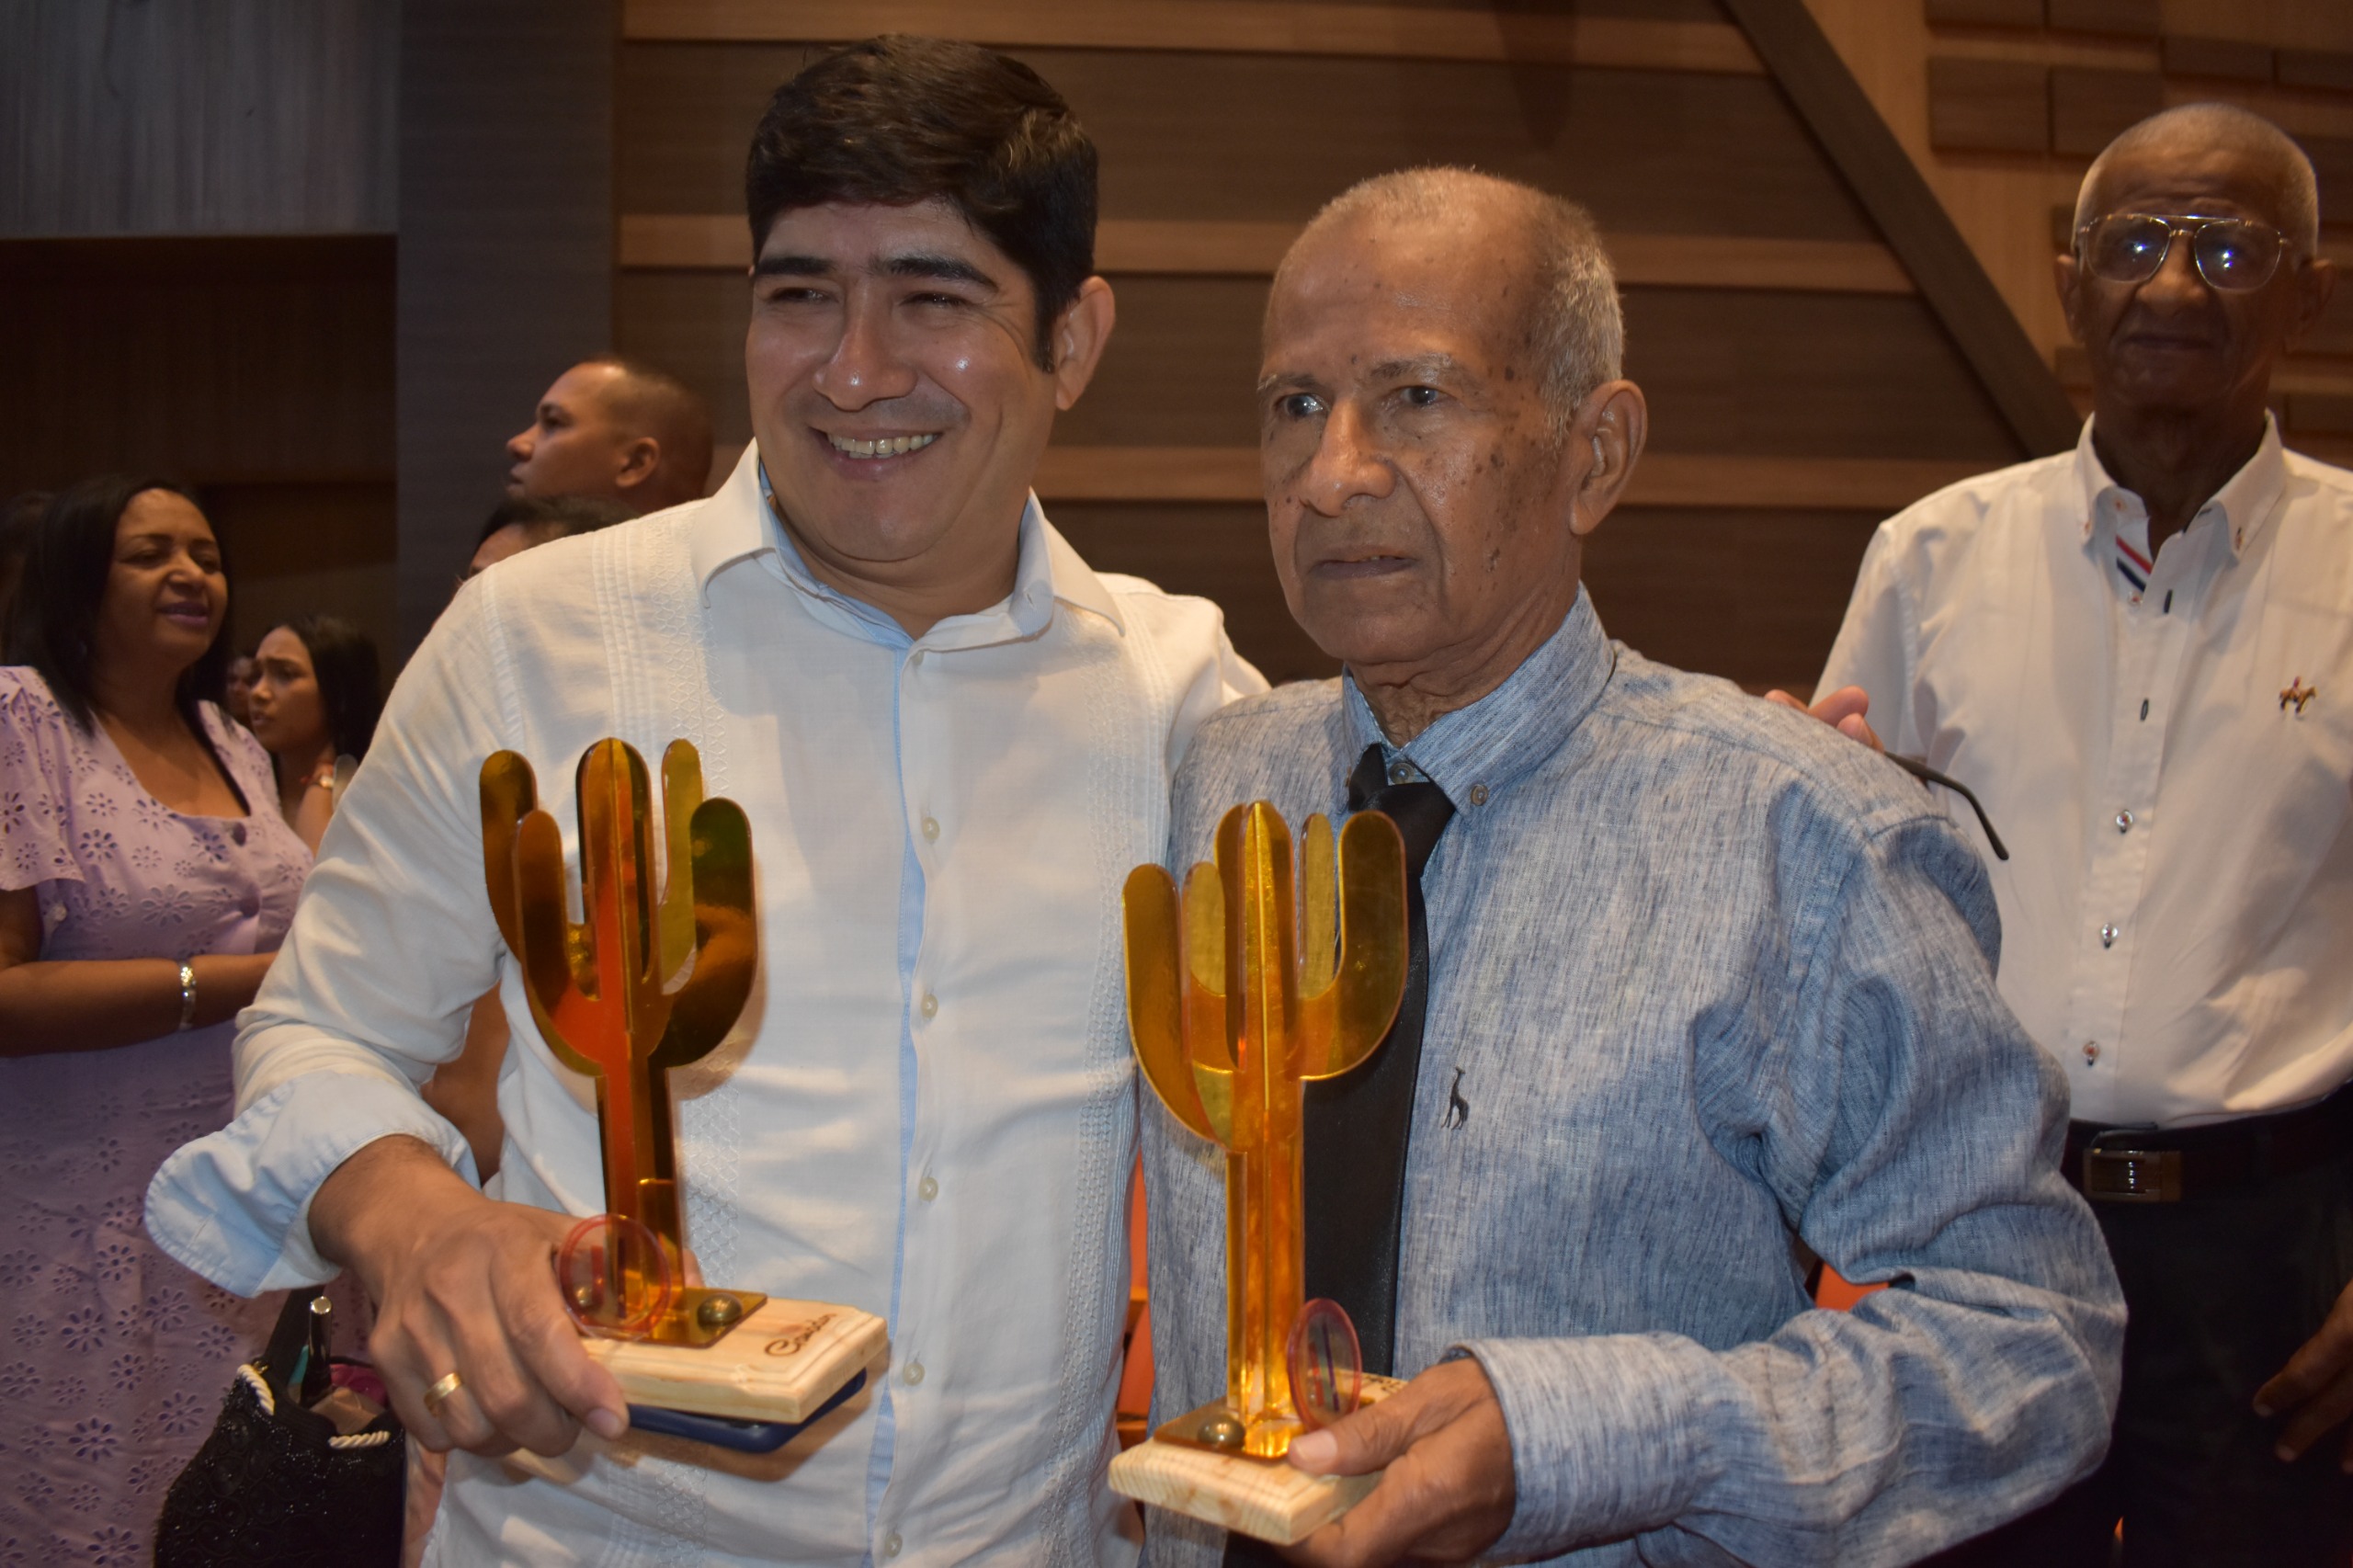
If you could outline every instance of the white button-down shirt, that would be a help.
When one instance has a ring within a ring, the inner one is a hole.
[[[2353,472],[2284,452],[2272,427],[2253,458],[2152,559],[2143,503],[2111,481],[2094,453],[2088,422],[2075,451],[1970,480],[1929,497],[1881,526],[1818,689],[1860,684],[1871,695],[1870,719],[1892,751],[1917,756],[1976,790],[2013,858],[1996,861],[1965,805],[1949,808],[1984,855],[2004,923],[1999,987],[2022,1021],[2068,1072],[2077,1119],[2172,1126],[2289,1108],[2324,1096],[2353,1076]]]
[[[576,856],[572,771],[589,743],[618,734],[651,760],[681,734],[699,747],[709,792],[739,801],[752,824],[762,946],[760,978],[738,1027],[710,1059],[672,1074],[689,1244],[712,1283],[858,1306],[892,1319],[889,1375],[776,1455],[754,1460],[656,1438],[583,1442],[560,1461],[456,1461],[428,1560],[452,1563],[1122,1562],[1130,1517],[1103,1486],[1126,1289],[1124,1202],[1134,1142],[1131,1067],[1123,1018],[1119,892],[1128,870],[1164,850],[1169,776],[1200,718],[1264,683],[1231,653],[1215,607],[1090,571],[1030,503],[1012,597],[916,637],[813,582],[764,505],[752,454],[713,499],[516,557],[462,594],[412,661],[327,839],[290,938],[239,1039],[239,1119],[167,1162],[149,1195],[150,1229],[197,1270],[244,1292],[324,1277],[304,1220],[313,1190],[356,1147],[392,1131],[418,1135],[469,1169],[462,1139],[419,1100],[415,1085],[457,1050],[469,1001],[498,984],[516,1038],[498,1096],[507,1130],[499,1196],[582,1214],[604,1209],[592,1083],[561,1065],[536,1035],[483,892],[476,770],[499,747],[523,752]]]

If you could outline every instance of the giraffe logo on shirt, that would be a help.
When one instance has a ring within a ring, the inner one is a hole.
[[[1458,1066],[1449,1091],[1449,1106],[1442,1119],[1442,1127],[1452,1129],[1460,1128],[1467,1123],[1470,1108],[1459,1092],[1465,1070]]]
[[[2284,713],[2292,705],[2297,716],[2302,717],[2308,702],[2317,695],[2317,689],[2304,685],[2299,674],[2279,694],[2279,707]]]

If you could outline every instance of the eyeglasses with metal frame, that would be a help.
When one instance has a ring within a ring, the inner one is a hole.
[[[2262,288],[2274,277],[2282,256],[2292,248],[2281,232],[2268,224],[2243,218],[2189,214],[2113,213],[2102,216],[2076,230],[2075,251],[2084,267],[2096,278],[2119,284],[2140,284],[2156,276],[2165,263],[2176,235],[2189,236],[2196,270],[2209,286],[2223,292],[2247,292]]]

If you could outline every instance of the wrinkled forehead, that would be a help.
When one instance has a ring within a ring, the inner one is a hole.
[[[1441,346],[1457,354],[1507,363],[1528,311],[1532,286],[1518,246],[1483,222],[1385,221],[1368,215],[1320,226],[1302,238],[1279,271],[1269,301],[1264,340],[1267,371],[1282,369],[1276,361],[1313,346],[1328,353],[1341,348],[1358,362]]]
[[[2178,138],[2112,154],[2097,170],[2086,213],[2086,219],[2119,212],[2202,213],[2254,218],[2277,226],[2283,224],[2288,173],[2255,150],[2228,145],[2199,144]]]

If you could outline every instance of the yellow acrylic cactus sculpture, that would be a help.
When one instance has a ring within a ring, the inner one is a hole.
[[[1156,864],[1136,868],[1124,887],[1129,1012],[1135,1051],[1148,1082],[1178,1121],[1227,1150],[1228,1388],[1221,1445],[1261,1458],[1279,1458],[1302,1426],[1287,1370],[1286,1340],[1302,1304],[1302,1081],[1336,1077],[1361,1062],[1385,1036],[1401,1001],[1407,959],[1404,848],[1394,824],[1377,812],[1352,815],[1336,840],[1325,817],[1311,815],[1304,828],[1302,881],[1295,901],[1290,833],[1273,805],[1261,801],[1227,812],[1215,837],[1215,863],[1192,867],[1181,903],[1170,875]]]
[[[483,764],[480,785],[487,887],[500,931],[520,967],[532,1017],[543,1039],[566,1064],[596,1079],[608,1210],[650,1230],[674,1267],[683,1243],[667,1070],[697,1061],[719,1045],[747,1001],[758,957],[748,824],[741,809],[726,799],[704,799],[698,754],[688,742],[674,742],[664,754],[661,825],[668,876],[657,891],[646,764],[633,748],[609,738],[591,745],[576,769],[583,922],[571,922],[563,841],[555,818],[537,806],[534,773],[521,755],[501,751]],[[737,1290],[725,1312],[703,1305],[717,1291],[678,1291],[653,1338],[688,1343],[705,1342],[763,1298]]]

